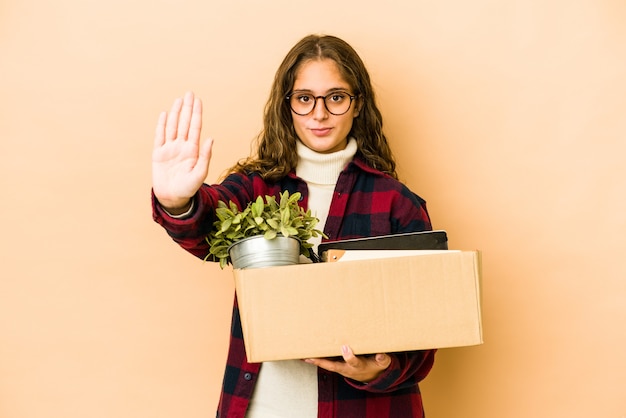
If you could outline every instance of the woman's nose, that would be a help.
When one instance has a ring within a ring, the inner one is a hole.
[[[323,97],[316,97],[315,100],[316,100],[316,104],[314,107],[313,111],[313,115],[314,119],[319,120],[326,119],[328,116],[328,112],[326,108],[325,102],[325,98]],[[321,99],[321,103],[319,102]]]

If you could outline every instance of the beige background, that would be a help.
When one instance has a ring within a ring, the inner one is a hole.
[[[334,1],[156,1],[2,0],[0,4],[0,172],[2,235],[0,250],[0,412],[1,418],[205,417],[214,415],[224,364],[233,289],[230,273],[191,257],[177,247],[151,219],[149,202],[151,145],[157,114],[187,90],[194,90],[205,101],[205,134],[217,139],[209,181],[249,151],[249,143],[261,126],[261,113],[275,69],[291,45],[310,32],[336,33],[357,48],[371,70],[404,182],[428,200],[435,228],[448,230],[451,247],[484,251],[484,346],[441,350],[434,369],[422,386],[430,418],[626,417],[626,271],[623,258],[626,247],[626,164],[626,3],[620,0]]]

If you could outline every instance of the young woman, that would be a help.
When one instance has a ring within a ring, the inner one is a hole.
[[[153,217],[177,243],[194,255],[204,258],[209,251],[204,239],[214,223],[216,202],[232,200],[242,207],[260,195],[276,195],[284,190],[302,193],[301,205],[316,214],[329,240],[355,238],[432,229],[424,201],[397,180],[394,159],[382,129],[382,119],[366,68],[356,52],[344,41],[336,37],[311,35],[304,38],[291,49],[277,71],[264,116],[264,129],[259,136],[257,153],[235,165],[222,183],[209,186],[203,183],[208,171],[212,140],[200,144],[202,103],[190,93],[174,101],[171,110],[159,116],[153,154]],[[222,418],[293,417],[345,417],[399,418],[424,416],[418,383],[430,372],[434,359],[434,350],[355,356],[348,346],[341,347],[344,359],[311,359],[250,364],[246,360],[237,305],[235,298],[229,353],[217,416]]]

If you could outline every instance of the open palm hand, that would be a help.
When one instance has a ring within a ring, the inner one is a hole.
[[[202,104],[200,99],[194,97],[193,93],[187,92],[184,97],[175,100],[169,112],[162,112],[159,117],[156,130],[152,159],[152,170],[153,190],[156,197],[162,206],[171,211],[181,210],[188,207],[190,200],[201,186],[207,176],[211,154],[212,140],[208,140],[200,147],[200,139],[202,120]]]

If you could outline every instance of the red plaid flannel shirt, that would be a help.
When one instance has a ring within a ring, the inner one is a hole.
[[[424,201],[398,181],[368,166],[357,157],[344,169],[337,182],[324,231],[331,240],[355,238],[407,232],[430,230],[431,225]],[[423,417],[422,401],[418,383],[429,373],[434,361],[435,350],[390,353],[393,363],[376,379],[366,385],[318,368],[318,418],[414,418]],[[196,195],[194,212],[187,219],[175,219],[168,216],[156,202],[153,195],[153,219],[164,227],[169,235],[186,250],[203,259],[209,251],[205,238],[214,223],[214,210],[218,200],[232,200],[242,207],[260,195],[277,195],[284,190],[302,193],[301,205],[306,208],[308,195],[306,183],[292,173],[276,183],[267,184],[259,175],[230,174],[220,185],[203,186]],[[235,298],[232,322],[230,344],[222,391],[216,417],[227,418],[244,418],[262,363],[247,363],[237,303]]]

